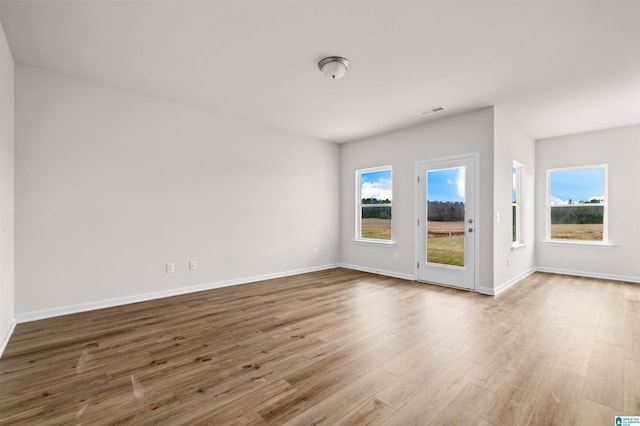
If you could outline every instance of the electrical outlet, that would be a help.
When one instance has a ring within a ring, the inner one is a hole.
[[[510,259],[508,256],[506,260],[507,266],[508,268],[510,265]]]
[[[174,273],[175,271],[175,267],[174,263],[167,263],[166,266],[166,272],[169,273]]]
[[[318,248],[314,248],[313,251],[314,256],[317,256],[319,251],[318,252]]]
[[[189,263],[189,270],[193,270],[192,271],[197,269],[197,261],[195,260],[191,260]]]

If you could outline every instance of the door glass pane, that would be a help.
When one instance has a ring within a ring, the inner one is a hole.
[[[464,267],[464,240],[465,236],[464,227],[465,205],[465,166],[460,167],[426,171],[427,193],[427,218],[426,261],[430,263],[459,266]]]

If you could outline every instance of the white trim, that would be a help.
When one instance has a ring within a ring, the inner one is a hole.
[[[585,271],[570,270],[558,268],[536,267],[536,272],[542,272],[555,274],[576,276],[589,278],[604,279],[608,280],[629,282],[636,283],[640,283],[640,277],[636,276],[627,276],[607,274]]]
[[[374,268],[342,263],[336,265],[343,268],[376,274],[402,279],[414,281],[416,277],[410,274],[402,273],[391,271],[382,270]]]
[[[512,160],[512,174],[514,169],[516,172],[515,180],[512,184],[512,193],[514,189],[513,186],[515,186],[516,199],[514,203],[512,195],[512,210],[511,214],[512,220],[512,227],[514,226],[513,221],[513,207],[516,211],[516,221],[515,225],[516,235],[516,240],[511,242],[513,247],[518,247],[523,244],[525,238],[523,230],[523,223],[522,219],[523,203],[524,198],[523,187],[523,183],[525,176],[525,165],[515,160]],[[513,175],[512,176],[512,181],[514,180]]]
[[[494,289],[485,287],[477,287],[475,290],[475,292],[482,294],[491,296],[495,296],[495,294]]]
[[[615,244],[611,242],[607,242],[597,241],[589,242],[585,240],[550,240],[546,241],[542,241],[539,243],[544,245],[567,246],[592,247],[597,248],[614,248]]]
[[[415,161],[415,175],[417,179],[414,181],[415,189],[415,212],[414,223],[418,226],[414,233],[415,258],[414,269],[415,279],[419,280],[419,269],[418,265],[421,261],[421,256],[422,244],[420,227],[418,222],[421,218],[420,193],[421,195],[420,170],[422,165],[443,162],[460,160],[469,158],[473,158],[475,171],[474,176],[474,223],[474,282],[473,288],[469,289],[461,287],[459,289],[479,291],[480,275],[480,244],[481,228],[480,189],[481,167],[480,154],[478,151],[465,154],[442,157],[426,160]]]
[[[545,242],[558,241],[551,238],[551,207],[550,178],[551,173],[574,170],[593,169],[602,168],[604,171],[604,204],[598,204],[598,206],[603,206],[603,237],[601,241],[601,245],[609,245],[608,236],[608,206],[609,202],[608,179],[608,163],[599,164],[579,166],[575,166],[546,169],[546,205],[545,216],[546,214]]]
[[[353,239],[352,242],[360,244],[371,245],[393,246],[397,245],[396,244],[396,241],[390,240],[385,240],[365,239]]]
[[[1,342],[0,343],[0,357],[1,359],[3,353],[7,346],[14,330],[16,326],[16,319],[14,318],[10,323],[8,328]]]
[[[511,248],[513,250],[514,250],[525,247],[528,245],[525,241],[525,243],[519,243],[513,242]]]
[[[28,322],[54,317],[124,305],[191,293],[225,287],[256,282],[306,273],[336,268],[338,264],[330,264],[313,267],[293,270],[277,273],[268,274],[210,283],[155,292],[100,301],[62,307],[33,312],[25,313],[16,315],[16,321],[18,324]]]
[[[494,290],[494,295],[497,295],[507,289],[514,285],[535,272],[536,272],[536,268],[532,268],[527,270],[520,274],[508,280],[496,288]]]
[[[359,169],[355,171],[356,176],[355,180],[356,186],[356,211],[355,222],[356,220],[355,228],[356,234],[353,240],[355,242],[370,242],[376,239],[368,239],[362,238],[362,197],[361,193],[362,179],[362,174],[389,170],[391,174],[391,180],[392,186],[391,193],[391,205],[385,204],[384,205],[376,204],[371,206],[390,206],[392,210],[391,225],[391,238],[393,238],[393,169],[392,165],[384,165],[386,166],[381,166]],[[388,240],[379,240],[382,242],[386,242]],[[392,245],[396,242],[391,241]]]

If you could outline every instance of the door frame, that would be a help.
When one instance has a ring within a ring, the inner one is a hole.
[[[469,289],[450,286],[438,283],[430,283],[437,285],[452,288],[477,292],[477,290],[480,286],[480,244],[481,234],[480,193],[480,152],[473,152],[459,155],[433,158],[426,160],[416,161],[415,168],[415,214],[414,223],[415,229],[414,233],[415,243],[414,247],[415,251],[414,276],[416,281],[421,282],[425,282],[419,280],[420,246],[421,242],[419,230],[420,210],[420,190],[421,184],[419,181],[421,166],[446,161],[453,161],[463,159],[472,158],[474,162],[474,203],[475,209],[474,216],[474,260],[473,264],[474,270],[474,282],[473,288]]]

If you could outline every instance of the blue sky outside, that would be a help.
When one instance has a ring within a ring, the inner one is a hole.
[[[381,171],[369,172],[361,174],[361,196],[363,199],[368,198],[374,198],[380,200],[392,200],[392,174],[391,170],[383,170]]]
[[[437,170],[429,170],[427,173],[427,197],[428,201],[441,201],[464,202],[465,186],[465,167],[452,168]]]
[[[514,166],[512,169],[512,202],[516,202],[516,196],[517,178],[517,170]]]
[[[603,198],[604,194],[604,168],[592,168],[588,169],[566,170],[550,172],[550,200],[551,204],[567,204],[570,200],[574,203],[581,201],[588,201],[594,198]]]

